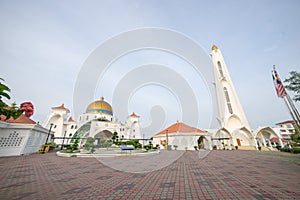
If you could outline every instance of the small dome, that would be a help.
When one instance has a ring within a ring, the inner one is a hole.
[[[212,50],[217,50],[219,48],[215,45],[213,45],[212,48]]]
[[[105,102],[103,97],[101,97],[100,100],[96,101],[95,101],[90,104],[89,105],[86,110],[86,113],[92,113],[96,114],[100,113],[99,114],[103,113],[106,114],[113,115],[113,113],[111,105],[109,103]]]

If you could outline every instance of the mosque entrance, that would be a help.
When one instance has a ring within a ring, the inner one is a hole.
[[[112,139],[112,137],[113,133],[107,130],[104,130],[98,133],[94,136],[95,142],[97,144],[101,143],[100,142],[100,140],[108,140]]]
[[[241,146],[241,142],[239,138],[236,139],[237,141],[238,146]]]

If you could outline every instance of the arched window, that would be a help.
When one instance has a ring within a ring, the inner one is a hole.
[[[224,76],[222,69],[222,67],[220,61],[218,61],[217,64],[218,64],[218,68],[221,78],[225,77]]]
[[[233,112],[230,100],[227,89],[228,88],[224,87],[224,92],[226,100],[226,101],[228,108],[229,111],[231,115]]]
[[[72,129],[75,127],[72,125],[71,128]]]

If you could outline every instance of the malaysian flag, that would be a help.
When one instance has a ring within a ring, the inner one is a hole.
[[[287,94],[283,85],[274,66],[274,68],[272,72],[272,75],[275,87],[278,97],[283,97],[287,95]]]

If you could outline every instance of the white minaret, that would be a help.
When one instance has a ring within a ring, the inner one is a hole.
[[[249,124],[239,100],[226,65],[224,59],[220,50],[215,45],[212,47],[212,51],[211,55],[214,68],[215,86],[217,98],[218,108],[218,113],[219,129],[214,137],[217,139],[220,138],[225,138],[222,140],[216,140],[220,148],[231,148],[234,146],[244,147],[247,146],[255,147],[255,141],[250,128]]]

